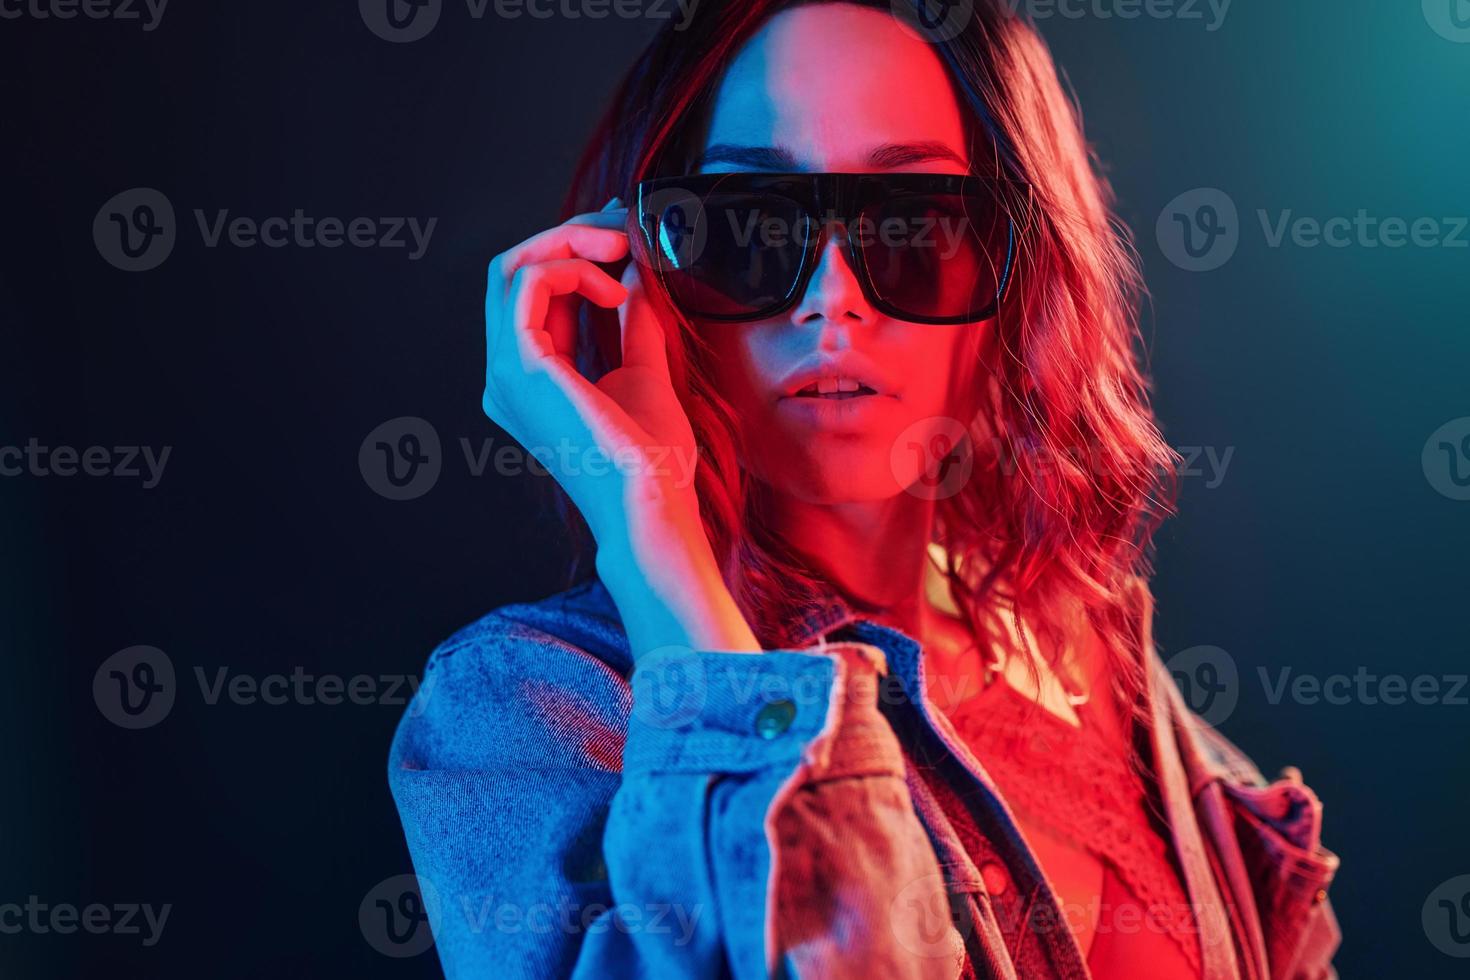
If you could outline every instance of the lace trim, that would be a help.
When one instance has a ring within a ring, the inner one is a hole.
[[[1075,728],[1002,682],[996,686],[1007,694],[971,699],[950,718],[1001,789],[1013,809],[1086,849],[1110,868],[1146,916],[1173,939],[1198,975],[1201,959],[1191,906],[1175,869],[1168,841],[1153,829],[1155,818],[1144,779],[1129,758],[1090,727]]]

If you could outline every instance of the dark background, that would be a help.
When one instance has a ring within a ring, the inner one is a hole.
[[[172,3],[155,31],[121,20],[0,19],[5,111],[0,445],[173,447],[158,487],[119,477],[0,477],[4,683],[0,683],[0,902],[172,904],[158,944],[123,935],[0,935],[0,976],[437,976],[436,959],[381,956],[358,925],[358,905],[378,882],[411,869],[384,773],[400,705],[207,704],[193,672],[416,675],[434,643],[496,605],[552,592],[562,556],[528,481],[470,474],[458,440],[505,439],[480,415],[483,265],[492,254],[552,223],[576,153],[613,82],[656,25],[650,20],[472,19],[462,0],[448,0],[432,34],[398,45],[370,33],[353,2]],[[1327,805],[1325,841],[1345,862],[1332,892],[1346,938],[1337,962],[1343,977],[1465,975],[1465,963],[1435,949],[1420,913],[1432,889],[1470,869],[1465,822],[1470,706],[1271,703],[1256,672],[1464,674],[1470,503],[1444,495],[1420,458],[1431,432],[1470,413],[1470,249],[1270,246],[1255,215],[1446,217],[1470,215],[1470,47],[1432,30],[1433,4],[1236,1],[1216,31],[1206,19],[1049,16],[1039,21],[1072,84],[1136,238],[1154,298],[1146,314],[1159,411],[1172,444],[1234,451],[1220,484],[1185,474],[1181,514],[1160,533],[1157,634],[1165,656],[1207,644],[1229,652],[1239,703],[1221,727],[1269,772],[1296,763]],[[192,209],[251,216],[438,217],[426,256],[409,262],[404,248],[205,248]],[[178,212],[178,243],[158,269],[128,274],[102,260],[90,228],[104,201],[134,186],[160,189]],[[140,643],[165,650],[179,674],[178,699],[166,720],[137,732],[112,725],[92,698],[92,676],[111,654]],[[1220,269],[1191,273],[1167,260],[1153,230],[1166,203],[1195,187],[1221,188],[1240,209],[1240,248]],[[358,467],[359,446],[374,427],[402,415],[429,420],[442,440],[442,474],[430,492],[403,502],[377,494]]]

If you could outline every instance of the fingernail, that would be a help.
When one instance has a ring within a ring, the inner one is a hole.
[[[621,201],[619,197],[615,195],[602,207],[601,211],[605,212],[617,209],[613,206],[621,206]]]

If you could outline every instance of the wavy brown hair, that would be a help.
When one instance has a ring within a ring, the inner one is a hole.
[[[1142,685],[1140,589],[1146,589],[1151,535],[1172,506],[1176,457],[1159,433],[1148,403],[1137,317],[1142,282],[1128,233],[1112,214],[1112,194],[1083,138],[1078,110],[1063,89],[1049,52],[1032,24],[1002,0],[974,0],[973,14],[955,36],[933,44],[950,73],[971,132],[974,166],[1032,186],[1032,198],[1019,235],[1016,277],[983,345],[982,409],[970,425],[973,471],[960,491],[936,503],[936,541],[945,548],[951,591],[977,637],[1001,644],[1006,605],[1039,634],[1044,651],[1059,650],[1084,618],[1110,651],[1120,692],[1136,696]],[[788,0],[728,0],[699,4],[686,28],[665,25],[625,75],[580,159],[561,217],[600,209],[614,194],[628,202],[637,180],[684,173],[701,139],[721,73],[743,44],[775,13],[798,4]],[[691,421],[701,458],[696,477],[703,522],[733,595],[764,647],[790,644],[789,625],[832,584],[766,529],[764,488],[740,466],[740,426],[712,383],[708,352],[689,323],[680,323],[669,337],[672,376]],[[584,312],[580,367],[592,378],[616,365],[620,348],[616,316],[593,308]],[[576,540],[570,580],[590,574],[591,536],[559,490],[560,509]],[[857,4],[892,11],[888,1],[856,0]]]

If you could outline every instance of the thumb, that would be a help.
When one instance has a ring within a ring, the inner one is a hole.
[[[651,369],[667,383],[670,378],[666,333],[652,302],[646,293],[637,262],[629,262],[620,282],[627,290],[627,298],[618,308],[622,346],[622,365],[626,367],[643,367]]]

